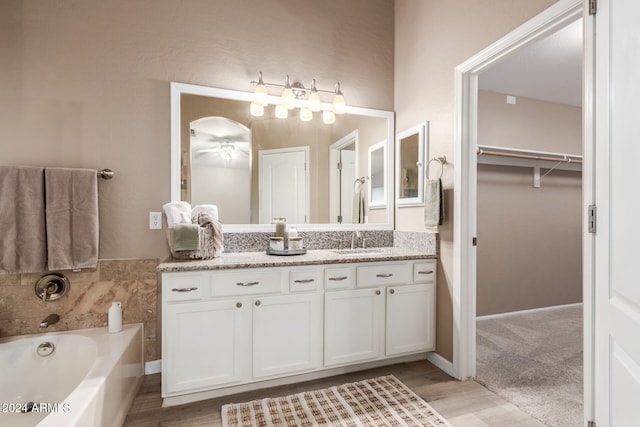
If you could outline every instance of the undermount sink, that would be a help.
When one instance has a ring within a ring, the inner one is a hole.
[[[377,248],[356,248],[354,249],[342,249],[334,250],[335,253],[343,255],[355,255],[366,254],[371,255],[382,254],[384,250]]]

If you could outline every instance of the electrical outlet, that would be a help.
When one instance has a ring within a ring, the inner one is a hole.
[[[162,213],[160,212],[150,212],[149,217],[149,229],[162,229]]]

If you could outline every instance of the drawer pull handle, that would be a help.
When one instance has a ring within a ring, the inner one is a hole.
[[[199,289],[196,287],[192,287],[190,288],[172,288],[172,292],[189,292],[194,291]]]
[[[338,277],[331,277],[327,280],[336,281],[340,281],[345,280],[349,277],[345,276],[342,276]]]
[[[254,286],[259,284],[260,282],[258,281],[254,281],[256,282],[239,282],[235,284],[238,286]]]
[[[393,274],[389,273],[385,274],[376,274],[376,277],[381,278],[388,278],[393,276]]]
[[[260,306],[261,304],[260,300],[256,300],[255,303],[256,306]]]
[[[298,283],[303,283],[301,284],[311,283],[315,281],[315,279],[300,279],[293,282]]]
[[[418,274],[432,274],[433,272],[433,270],[430,270],[426,271],[419,271]]]
[[[392,288],[389,292],[391,293],[389,294],[394,294],[395,292],[394,288],[393,290]]]
[[[381,291],[380,290],[376,290],[375,294],[378,295],[382,294],[381,293]]]
[[[243,302],[237,302],[236,305],[237,308],[241,308],[243,304],[241,303]]]

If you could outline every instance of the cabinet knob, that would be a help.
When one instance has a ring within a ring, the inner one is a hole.
[[[256,300],[255,303],[256,306],[260,306],[261,304],[260,300]]]
[[[380,290],[376,290],[375,294],[378,295],[382,294],[381,293],[381,291]]]
[[[241,308],[243,304],[241,303],[243,302],[237,302],[236,305],[237,308]]]
[[[389,293],[390,291],[390,294],[394,294],[395,292],[395,290],[394,289],[390,289]]]

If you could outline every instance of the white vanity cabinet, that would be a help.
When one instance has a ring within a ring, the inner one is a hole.
[[[208,398],[282,382],[316,378],[332,374],[332,368],[344,370],[367,362],[385,364],[386,359],[423,353],[434,349],[435,323],[435,260],[416,260],[343,263],[339,264],[203,270],[188,272],[167,272],[162,274],[162,394],[165,406]]]

